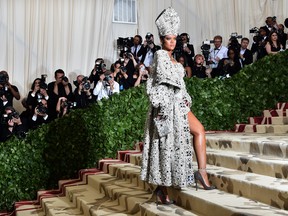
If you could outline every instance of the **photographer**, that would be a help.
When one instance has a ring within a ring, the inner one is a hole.
[[[38,100],[42,98],[45,98],[48,102],[49,96],[48,97],[47,87],[48,87],[46,83],[40,78],[36,78],[33,82],[31,88],[31,90],[28,94],[26,102],[29,108],[32,112],[32,114],[34,110],[38,103]]]
[[[76,88],[74,91],[74,100],[76,104],[76,108],[84,108],[88,106],[92,101],[92,95],[90,91],[90,86],[91,88],[90,82],[88,79],[88,77],[86,77],[83,75],[78,75],[76,80],[73,82],[76,87]]]
[[[108,98],[112,95],[120,92],[119,85],[116,81],[114,81],[113,73],[110,71],[106,71],[105,73],[100,75],[99,78],[100,78],[93,91],[93,93],[96,97],[97,95],[97,101],[99,101],[103,98]]]
[[[104,58],[98,58],[95,60],[95,64],[93,70],[92,70],[90,75],[88,79],[89,79],[89,80],[92,85],[93,83],[94,89],[96,85],[99,80],[99,75],[106,72],[107,68],[106,70],[106,65],[103,59]]]
[[[27,128],[23,125],[20,116],[19,118],[19,114],[13,107],[9,106],[5,108],[4,113],[2,116],[1,120],[0,137],[0,142],[3,142],[9,139],[11,136],[16,135],[20,138],[24,137],[25,136],[25,132],[27,132]]]
[[[141,64],[137,65],[136,70],[133,76],[134,82],[134,87],[139,86],[141,84],[146,82],[149,76],[148,70],[147,69],[144,64],[140,63]]]
[[[227,58],[227,53],[228,49],[224,46],[222,46],[222,36],[218,35],[216,36],[215,36],[213,40],[214,44],[214,48],[211,48],[210,51],[207,63],[208,63],[210,68],[212,69],[211,73],[211,77],[213,78],[217,76],[219,76],[218,70],[217,69],[219,61],[224,58]]]
[[[114,75],[114,80],[119,83],[121,92],[123,90],[124,90],[128,89],[134,86],[134,82],[133,77],[135,71],[135,67],[137,66],[136,60],[135,60],[133,55],[129,52],[126,52],[122,54],[123,58],[121,58],[116,62],[115,62],[113,71]]]
[[[30,118],[30,128],[35,129],[42,124],[45,124],[50,122],[48,106],[48,104],[45,98],[41,98],[43,99],[39,99],[38,105],[35,107],[34,112],[32,118]],[[55,111],[56,113],[56,109],[55,107]]]
[[[181,39],[183,48],[183,52],[182,53],[185,57],[186,61],[188,65],[188,66],[192,67],[193,65],[193,57],[195,56],[194,47],[192,44],[189,44],[190,40],[190,35],[189,37],[188,33],[183,33],[181,34],[180,35]]]
[[[72,102],[68,101],[68,99],[64,97],[60,97],[58,100],[57,107],[56,105],[57,116],[58,118],[62,117],[70,112],[70,110],[76,107],[76,102]]]
[[[145,37],[145,39],[142,45],[142,47],[139,51],[137,55],[142,56],[140,60],[141,63],[144,63],[145,67],[150,67],[152,64],[154,56],[154,54],[156,51],[161,49],[161,47],[154,44],[154,37],[152,33],[148,32]]]
[[[17,87],[13,85],[9,82],[9,76],[7,72],[5,71],[0,71],[0,110],[1,108],[0,112],[3,113],[5,108],[5,107],[12,106],[13,106],[13,99],[14,97],[17,101],[18,100],[20,99],[20,95]]]
[[[57,103],[59,98],[61,97],[65,97],[69,99],[67,100],[72,100],[73,98],[72,86],[69,82],[68,78],[66,77],[64,71],[61,69],[59,69],[54,72],[55,81],[48,84],[48,94],[50,98],[49,99],[49,114],[51,115],[50,117],[51,119],[55,119],[57,117],[56,108]]]

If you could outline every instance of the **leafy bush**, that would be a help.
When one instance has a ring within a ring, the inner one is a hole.
[[[30,132],[24,140],[13,138],[0,145],[0,209],[11,209],[15,201],[35,199],[37,190],[55,188],[58,180],[76,177],[78,170],[84,168],[95,167],[99,159],[107,157],[115,157],[118,150],[131,149],[135,141],[142,140],[148,104],[148,99],[145,93],[145,86],[140,86],[123,92],[108,99],[94,104],[86,109],[73,111],[69,115],[50,123]],[[194,78],[186,80],[187,90],[193,97],[192,110],[203,124],[207,130],[231,130],[236,123],[247,121],[247,117],[261,115],[262,109],[273,108],[277,102],[288,101],[288,57],[287,51],[278,55],[266,57],[250,66],[245,67],[242,71],[231,78],[223,80],[215,79],[200,79]]]

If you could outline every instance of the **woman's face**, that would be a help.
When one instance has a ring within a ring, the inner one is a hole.
[[[183,57],[180,57],[178,61],[180,63],[183,65],[184,65],[185,61]]]
[[[234,51],[233,50],[229,50],[229,51],[228,55],[230,59],[234,59],[235,55]]]
[[[167,51],[173,51],[175,48],[176,44],[176,40],[177,36],[175,35],[166,35],[162,41],[162,48]]]
[[[271,40],[274,41],[275,41],[279,38],[278,37],[277,33],[273,33],[271,36]]]
[[[196,64],[198,65],[202,65],[204,62],[204,58],[201,56],[197,56],[195,59]]]

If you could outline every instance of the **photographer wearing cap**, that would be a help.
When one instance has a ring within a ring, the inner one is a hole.
[[[0,112],[3,113],[5,108],[5,107],[12,106],[13,106],[13,99],[14,97],[17,101],[18,100],[20,99],[20,95],[17,87],[13,85],[9,82],[9,76],[7,72],[5,71],[0,71],[0,108],[1,108]]]
[[[5,108],[4,113],[1,117],[0,137],[0,142],[3,142],[9,139],[11,136],[16,135],[20,138],[24,138],[25,136],[25,132],[27,132],[27,127],[24,126],[18,112],[13,108],[13,107],[9,106]]]
[[[150,67],[152,64],[154,56],[154,54],[156,51],[161,49],[161,47],[157,45],[154,44],[154,37],[152,33],[148,32],[145,37],[144,44],[143,42],[142,47],[137,54],[137,55],[142,56],[140,60],[141,63],[145,63],[143,64],[147,67]]]
[[[76,88],[74,91],[74,100],[76,103],[76,108],[84,108],[88,106],[92,101],[92,95],[90,91],[91,87],[90,82],[88,79],[88,77],[86,77],[83,75],[78,75],[76,80],[73,82],[76,87]]]
[[[62,97],[66,97],[70,100],[74,99],[73,98],[72,86],[69,82],[68,78],[66,77],[64,71],[61,69],[59,69],[54,72],[55,81],[48,84],[48,95],[50,96],[49,103],[49,114],[51,115],[50,117],[51,119],[55,119],[57,117],[56,108],[57,103],[59,98]]]
[[[116,81],[114,81],[113,73],[110,71],[106,71],[106,72],[100,75],[99,78],[100,78],[93,91],[93,93],[96,97],[97,95],[97,101],[101,100],[103,98],[108,98],[112,95],[120,92],[119,85]]]

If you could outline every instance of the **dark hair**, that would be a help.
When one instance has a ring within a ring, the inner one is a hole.
[[[57,74],[65,74],[65,72],[61,69],[57,69],[54,73],[55,78]]]
[[[186,36],[188,44],[190,40],[190,37],[188,33],[182,33],[181,32],[180,37],[185,36]]]
[[[277,34],[278,38],[277,43],[277,48],[281,46],[280,43],[279,36],[277,32],[275,31],[271,31],[268,37],[268,41],[271,46],[273,45],[273,43],[271,39],[273,33],[274,35],[274,33]]]
[[[31,90],[34,90],[35,86],[35,82],[39,80],[41,83],[42,79],[40,78],[36,78],[33,82],[31,88]]]
[[[231,46],[228,48],[227,55],[229,59],[229,51],[231,51],[231,49],[234,53],[234,59],[232,60],[239,62],[240,54],[237,48],[236,48],[232,46]]]
[[[179,57],[178,55],[176,59],[178,63],[181,57],[182,58],[184,59],[184,66],[183,64],[184,67],[188,66],[186,57],[183,55],[179,55]]]
[[[249,44],[249,39],[245,37],[241,39],[241,42],[245,41],[244,40],[248,41]]]
[[[133,37],[138,37],[139,39],[139,43],[142,44],[142,39],[141,35],[136,35]]]

